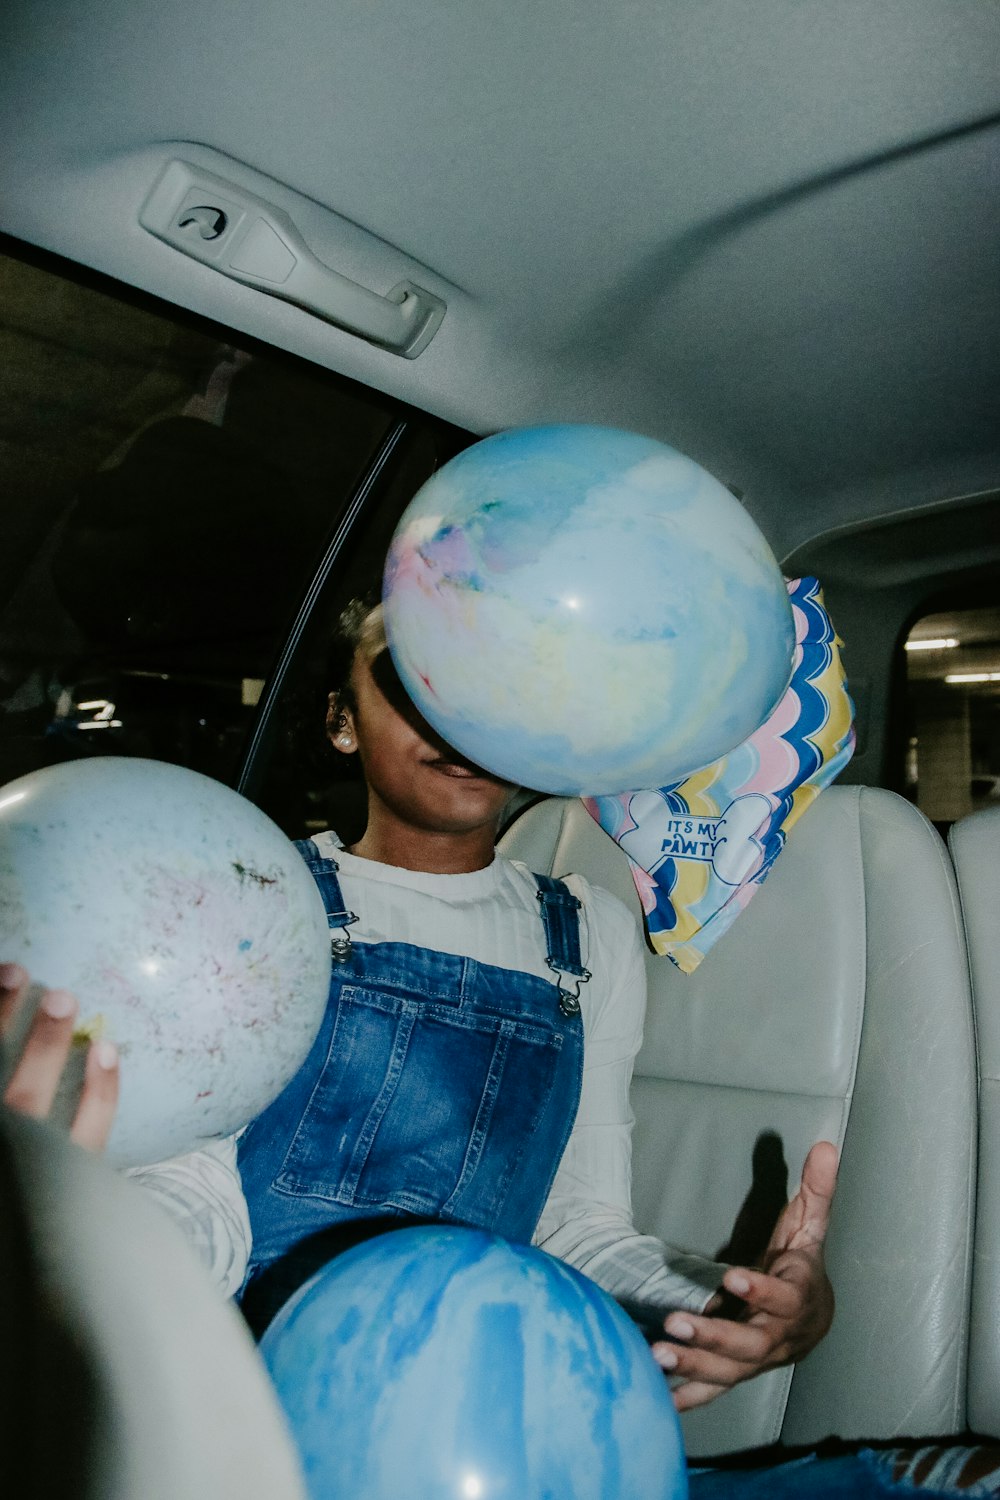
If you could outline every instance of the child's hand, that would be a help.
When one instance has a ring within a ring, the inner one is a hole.
[[[48,1118],[71,1049],[78,1008],[75,998],[65,990],[44,990],[4,1091],[3,1102],[9,1109],[37,1119]],[[73,1142],[97,1152],[104,1148],[111,1130],[118,1099],[119,1080],[118,1053],[112,1042],[101,1040],[89,1045],[82,1090],[69,1134]],[[26,1000],[30,986],[29,974],[18,964],[0,964],[0,1037],[9,1037],[16,1015]]]
[[[801,1185],[778,1219],[763,1259],[763,1269],[728,1268],[722,1284],[729,1299],[716,1295],[703,1316],[673,1313],[665,1321],[665,1331],[675,1342],[653,1344],[651,1352],[664,1369],[685,1379],[673,1392],[676,1407],[682,1411],[710,1402],[735,1384],[765,1371],[803,1358],[828,1331],[834,1314],[834,1295],[824,1268],[823,1249],[836,1182],[837,1150],[830,1142],[814,1144],[804,1164]],[[727,1317],[727,1300],[743,1308],[740,1318]]]

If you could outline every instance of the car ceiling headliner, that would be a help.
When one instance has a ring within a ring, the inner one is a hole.
[[[86,7],[69,0],[8,0],[2,27],[0,228],[385,389],[477,432],[529,421],[597,420],[647,431],[687,451],[739,490],[781,553],[830,527],[996,487],[1000,478],[997,408],[1000,320],[998,161],[1000,157],[1000,6],[980,0],[700,0],[284,0],[108,0]],[[416,361],[402,360],[198,266],[146,235],[135,218],[169,142],[201,142],[313,201],[302,224],[327,260],[379,291],[410,275],[445,295],[450,309],[438,337]]]

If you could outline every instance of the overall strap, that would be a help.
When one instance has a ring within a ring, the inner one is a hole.
[[[346,908],[338,876],[339,867],[334,859],[322,857],[312,839],[294,840],[296,848],[307,864],[321,894],[331,931],[331,953],[335,962],[343,962],[350,956],[351,942],[348,926],[357,921],[357,915]]]
[[[590,971],[582,964],[580,943],[579,914],[581,903],[569,890],[564,882],[553,877],[535,874],[534,878],[538,887],[537,898],[540,904],[547,945],[546,964],[557,976],[561,1009],[566,1016],[577,1015],[580,1010],[579,996],[581,987],[592,977]],[[577,978],[574,992],[564,988],[560,978],[563,973]]]

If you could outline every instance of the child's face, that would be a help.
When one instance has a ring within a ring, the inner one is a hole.
[[[496,824],[513,787],[474,765],[445,743],[419,714],[402,687],[386,648],[370,659],[365,649],[356,651],[350,678],[357,707],[339,711],[333,694],[328,725],[333,746],[347,754],[358,750],[371,799],[376,798],[391,814],[409,827],[436,833],[465,833]]]

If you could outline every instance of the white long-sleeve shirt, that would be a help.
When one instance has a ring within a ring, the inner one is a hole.
[[[534,1243],[585,1273],[631,1307],[655,1317],[676,1306],[699,1310],[720,1282],[723,1268],[702,1258],[686,1255],[634,1230],[631,1209],[631,1113],[629,1091],[634,1060],[641,1043],[646,999],[645,972],[640,938],[632,916],[618,899],[572,874],[565,883],[581,901],[581,950],[593,977],[579,989],[585,1043],[583,1081],[577,1118],[534,1236]],[[341,849],[334,834],[314,837],[321,854],[337,857],[345,903],[359,918],[349,929],[356,944],[396,940],[551,979],[535,881],[524,865],[497,856],[490,866],[468,874],[442,875],[407,870],[356,857]],[[234,1139],[131,1175],[174,1216],[227,1295],[241,1285],[251,1246],[250,1228],[237,1170]]]

